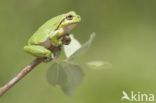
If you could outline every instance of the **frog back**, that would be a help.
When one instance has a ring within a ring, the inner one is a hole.
[[[47,40],[47,39],[52,32],[55,31],[55,30],[61,21],[63,19],[64,15],[60,15],[58,16],[53,18],[49,20],[40,27],[32,36],[29,40],[28,43],[30,45],[35,44],[39,44]]]

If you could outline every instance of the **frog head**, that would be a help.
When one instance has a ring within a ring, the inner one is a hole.
[[[74,12],[75,11],[71,11],[63,15],[63,18],[60,23],[58,28],[61,29],[62,29],[66,32],[68,32],[74,28],[77,24],[81,22],[81,17]]]

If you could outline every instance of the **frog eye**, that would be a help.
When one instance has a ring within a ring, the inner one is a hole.
[[[68,20],[72,20],[73,19],[73,15],[69,15],[66,17]]]

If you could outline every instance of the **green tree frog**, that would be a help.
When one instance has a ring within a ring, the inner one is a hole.
[[[55,17],[49,20],[38,29],[32,36],[28,41],[28,44],[24,47],[24,51],[25,51],[30,54],[38,58],[42,58],[46,57],[47,58],[51,58],[53,54],[53,47],[58,47],[64,44],[63,42],[64,38],[69,38],[69,34],[68,36],[69,31],[73,29],[81,20],[81,17],[74,12],[75,11],[71,11],[69,12]],[[66,42],[65,44],[67,44]]]

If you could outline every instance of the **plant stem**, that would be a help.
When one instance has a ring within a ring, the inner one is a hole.
[[[38,58],[33,61],[20,72],[11,80],[6,84],[2,87],[0,89],[0,98],[3,94],[4,96],[4,92],[5,93],[12,87],[17,83],[27,74],[38,65],[46,59],[48,58]],[[56,47],[54,46],[50,46],[53,48],[49,48],[52,52],[54,55],[59,56],[57,55],[56,55],[60,50],[61,52],[61,46],[63,45],[61,45]],[[68,41],[66,39],[68,38],[63,39],[66,41]],[[67,34],[61,36],[61,37],[66,35]],[[63,43],[68,44],[66,42]],[[59,36],[58,38],[60,38]]]
[[[20,72],[11,80],[6,84],[2,87],[0,89],[0,98],[3,94],[4,96],[4,92],[5,93],[12,87],[17,83],[27,74],[34,68],[42,62],[44,62],[42,61],[46,58],[39,58],[41,59],[38,58],[33,61]]]

